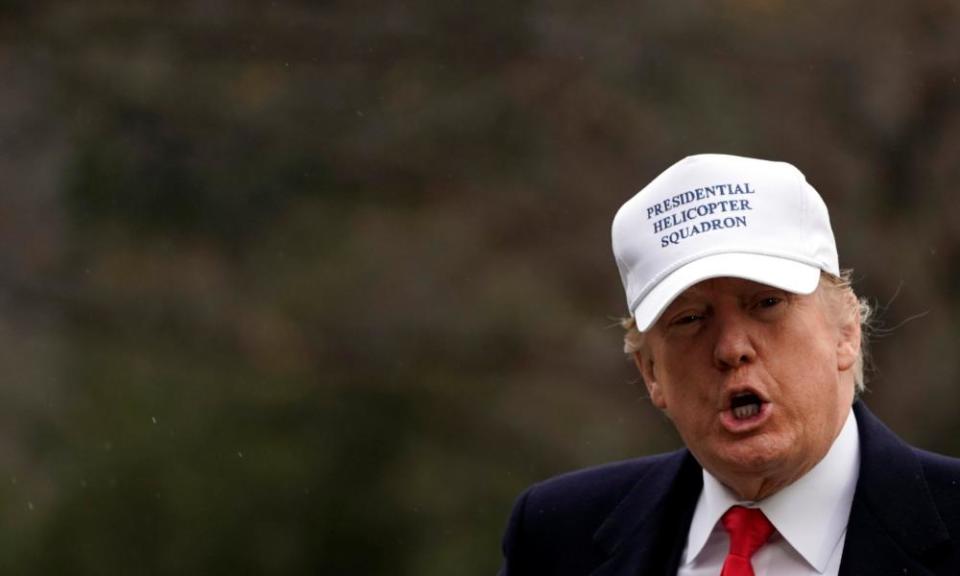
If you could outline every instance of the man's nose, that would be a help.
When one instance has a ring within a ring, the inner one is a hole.
[[[718,314],[715,318],[716,339],[714,350],[714,363],[717,368],[725,370],[739,367],[753,362],[756,357],[756,351],[750,333],[749,321],[738,314],[722,315]]]

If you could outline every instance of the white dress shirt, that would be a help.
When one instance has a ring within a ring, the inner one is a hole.
[[[729,537],[719,520],[731,505],[760,508],[776,529],[769,541],[754,554],[752,562],[756,576],[786,576],[837,575],[844,544],[849,514],[858,477],[860,456],[857,423],[851,410],[840,433],[824,458],[801,478],[764,500],[757,502],[742,501],[707,471],[703,471],[704,486],[697,503],[677,576],[719,576],[729,545]]]

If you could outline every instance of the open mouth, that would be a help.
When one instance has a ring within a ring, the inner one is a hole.
[[[761,410],[763,402],[761,398],[756,394],[751,392],[744,392],[735,395],[731,398],[730,407],[732,414],[736,420],[745,420],[753,417],[759,414]]]

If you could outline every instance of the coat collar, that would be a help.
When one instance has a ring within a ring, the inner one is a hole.
[[[596,532],[594,538],[610,555],[608,561],[596,569],[591,576],[607,576],[636,575],[640,567],[644,575],[675,574],[685,542],[688,529],[702,485],[701,467],[687,450],[680,450],[658,458]]]
[[[931,574],[923,565],[923,557],[951,539],[932,499],[919,461],[915,452],[869,412],[860,400],[853,406],[860,432],[861,446],[861,470],[849,520],[840,571],[840,575],[871,574]]]

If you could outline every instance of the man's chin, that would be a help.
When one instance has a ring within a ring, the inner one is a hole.
[[[728,442],[710,458],[705,468],[719,478],[725,476],[764,476],[773,475],[785,468],[788,461],[786,447],[767,435],[759,435],[748,438]]]

